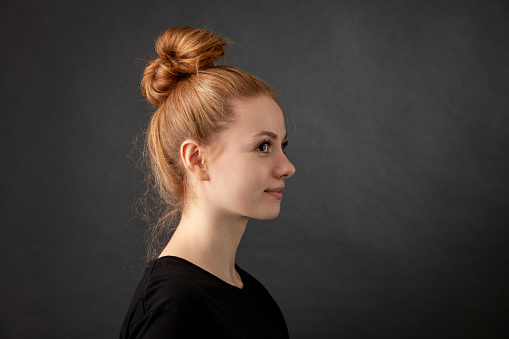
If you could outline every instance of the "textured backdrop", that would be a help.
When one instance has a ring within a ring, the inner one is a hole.
[[[141,177],[129,155],[152,110],[143,99],[138,88],[145,61],[154,55],[154,41],[160,32],[172,26],[199,26],[235,41],[227,50],[226,62],[257,75],[274,87],[286,116],[290,145],[287,153],[298,171],[288,182],[280,218],[269,222],[250,221],[238,253],[238,263],[266,285],[285,315],[292,338],[489,338],[508,336],[509,294],[509,3],[505,1],[314,1],[2,1],[0,5],[1,221],[0,338],[115,338],[142,271],[144,222],[134,218],[131,207],[143,188]]]

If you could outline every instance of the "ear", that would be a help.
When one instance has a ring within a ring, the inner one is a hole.
[[[198,180],[205,181],[209,180],[204,161],[204,147],[200,143],[196,141],[191,139],[187,139],[181,144],[180,153],[184,165],[189,173],[197,178]]]

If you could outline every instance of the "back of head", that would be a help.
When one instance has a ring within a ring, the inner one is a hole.
[[[189,27],[175,27],[162,33],[156,41],[157,58],[147,64],[141,83],[141,88],[148,101],[157,108],[151,120],[147,133],[147,156],[150,183],[157,192],[161,200],[162,212],[154,230],[158,234],[166,234],[173,216],[181,210],[187,195],[187,179],[186,171],[180,158],[180,147],[183,141],[190,138],[198,141],[205,146],[212,146],[213,139],[236,118],[229,104],[234,98],[247,98],[265,95],[275,98],[273,91],[265,82],[254,76],[235,67],[214,65],[215,61],[224,55],[227,40],[206,30]],[[155,252],[149,250],[149,259]],[[164,244],[166,236],[159,240]]]

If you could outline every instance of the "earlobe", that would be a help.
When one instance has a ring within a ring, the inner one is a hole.
[[[185,167],[190,174],[194,176],[198,179],[202,181],[209,180],[208,176],[204,162],[203,153],[203,146],[198,142],[194,140],[188,139],[183,142],[180,149],[181,157]]]

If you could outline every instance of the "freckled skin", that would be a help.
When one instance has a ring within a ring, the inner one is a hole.
[[[284,186],[284,180],[292,176],[295,172],[295,168],[289,161],[283,151],[282,146],[286,133],[282,111],[276,102],[268,96],[262,96],[257,98],[234,100],[233,109],[236,115],[236,119],[234,123],[221,133],[219,143],[221,147],[221,152],[211,163],[207,164],[207,169],[210,179],[204,188],[205,199],[208,205],[225,214],[233,216],[241,216],[264,220],[272,219],[278,216],[280,209],[280,200],[264,191]],[[265,135],[255,136],[264,130],[278,135],[275,139]],[[272,142],[272,146],[267,145],[259,147],[262,142],[268,139]]]

